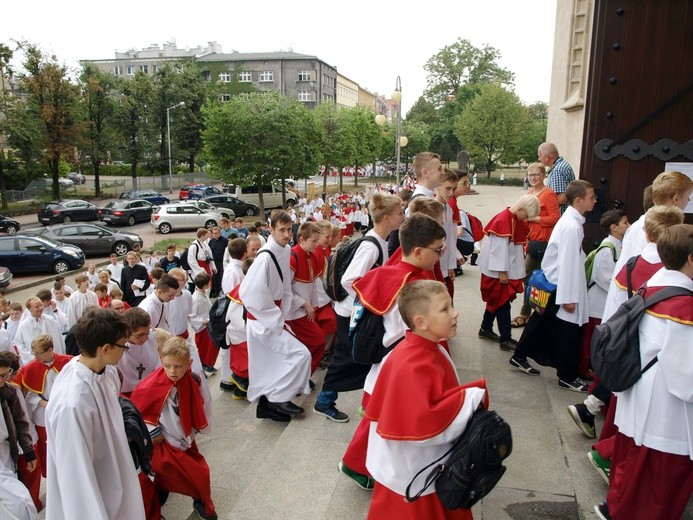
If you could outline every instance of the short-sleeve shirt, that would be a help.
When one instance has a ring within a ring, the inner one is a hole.
[[[576,179],[572,168],[568,162],[560,156],[555,162],[549,172],[547,185],[554,193],[558,194],[565,193],[568,185],[572,181]],[[565,211],[568,205],[568,204],[560,204],[561,216]]]

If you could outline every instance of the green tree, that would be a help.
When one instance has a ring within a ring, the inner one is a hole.
[[[418,153],[431,150],[431,139],[429,126],[423,123],[408,120],[403,123],[402,133],[407,137],[408,142],[406,146],[401,148],[401,161],[408,165]]]
[[[167,113],[167,109],[183,101],[180,76],[181,63],[173,62],[166,62],[153,74],[152,81],[154,89],[154,95],[151,110],[154,126],[158,135],[159,151],[158,149],[160,175],[168,174],[169,161],[168,138],[169,113],[170,113],[171,137],[171,148],[170,155],[173,161],[177,162],[178,149],[181,124],[185,117],[181,112],[187,110],[187,107],[178,108]]]
[[[0,122],[4,123],[7,119],[8,115],[8,95],[4,77],[11,77],[13,72],[10,66],[10,62],[13,56],[13,52],[7,45],[0,43]],[[2,209],[7,209],[8,207],[6,192],[5,165],[7,161],[3,150],[0,147],[0,193]],[[5,132],[4,125],[0,123],[0,135]]]
[[[514,74],[507,69],[501,67],[496,61],[502,56],[497,49],[488,45],[478,48],[471,44],[469,40],[459,38],[455,43],[446,46],[428,60],[424,66],[428,74],[425,97],[436,106],[440,107],[447,101],[456,97],[461,86],[465,84],[479,84],[491,81],[496,81],[506,85],[511,85],[514,80]]]
[[[59,167],[61,158],[71,154],[81,132],[81,126],[78,122],[77,109],[79,94],[79,89],[68,80],[67,66],[60,64],[55,56],[47,58],[38,47],[32,44],[24,44],[25,58],[24,66],[25,72],[20,74],[21,88],[27,93],[26,106],[27,115],[38,123],[35,127],[39,131],[34,146],[42,151],[43,158],[50,168],[53,182],[52,188],[54,197],[60,198]]]
[[[528,119],[527,124],[522,128],[520,138],[516,148],[508,158],[508,162],[522,161],[528,163],[537,161],[537,152],[539,145],[546,140],[548,116],[547,115],[548,107],[546,103],[538,102],[526,107]]]
[[[321,138],[320,148],[326,170],[323,179],[323,193],[327,192],[327,179],[331,167],[337,167],[340,173],[340,187],[342,184],[342,168],[350,164],[353,156],[352,151],[355,146],[352,141],[353,134],[349,132],[345,111],[335,103],[325,101],[316,107],[313,112]]]
[[[526,109],[515,94],[494,83],[489,83],[482,86],[479,95],[469,102],[460,115],[455,119],[454,126],[455,134],[469,152],[476,164],[483,164],[489,177],[494,166],[505,153],[517,147],[523,127],[527,124],[528,118]]]
[[[90,63],[86,63],[83,67],[80,77],[83,109],[86,119],[86,128],[84,138],[85,148],[93,168],[95,179],[95,195],[100,197],[100,165],[108,159],[108,152],[114,144],[115,134],[114,122],[116,108],[115,97],[115,76],[102,71]]]
[[[204,150],[212,165],[216,175],[223,180],[243,186],[252,185],[260,186],[270,184],[277,179],[307,171],[315,171],[319,158],[319,136],[312,113],[296,100],[280,96],[275,93],[253,93],[236,96],[225,103],[207,103],[203,108],[205,127],[203,131]],[[265,211],[262,190],[259,190],[261,211]]]

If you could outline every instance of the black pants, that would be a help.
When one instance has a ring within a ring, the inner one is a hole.
[[[511,305],[508,301],[494,312],[485,309],[482,321],[481,328],[488,331],[493,330],[493,324],[494,318],[497,322],[500,335],[500,341],[503,342],[511,339],[511,324],[510,313]]]
[[[323,385],[323,390],[341,392],[362,389],[364,385],[366,377],[371,369],[371,365],[360,364],[355,362],[351,353],[351,343],[349,337],[349,326],[350,318],[337,315],[337,331],[333,357],[332,361],[327,370]]]

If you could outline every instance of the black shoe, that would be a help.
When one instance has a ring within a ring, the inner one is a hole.
[[[240,388],[236,387],[233,392],[232,398],[235,400],[247,400],[247,392],[240,389]]]
[[[311,380],[309,380],[309,386],[311,391],[313,391],[316,387],[316,383],[315,383]]]
[[[515,351],[518,344],[518,342],[512,338],[507,340],[500,342],[500,349],[504,351],[509,351],[513,352]]]
[[[593,439],[596,437],[595,424],[595,417],[588,411],[587,406],[583,403],[578,404],[568,406],[568,412],[576,424],[586,436]]]
[[[205,514],[205,510],[204,505],[201,501],[195,500],[194,499],[193,504],[194,509],[200,517],[204,520],[218,520],[218,516],[216,512],[213,512],[209,514]]]
[[[458,267],[454,271],[456,276],[462,276],[464,273],[462,269]]]
[[[529,375],[537,376],[540,375],[540,371],[533,368],[526,360],[520,360],[514,357],[510,357],[509,364],[512,366],[520,370]]]
[[[292,415],[296,415],[300,414],[304,412],[303,408],[294,404],[294,403],[290,401],[282,402],[273,402],[267,401],[268,408],[275,410],[284,414]]]
[[[558,383],[559,387],[570,390],[578,392],[587,392],[587,386],[584,381],[583,382],[580,378],[576,378],[571,381],[567,381],[560,379]]]
[[[157,493],[160,505],[163,506],[166,502],[169,496],[169,491],[161,489],[157,489]]]
[[[291,416],[269,408],[258,404],[256,411],[256,417],[260,419],[267,418],[277,422],[291,422]]]
[[[478,333],[478,337],[482,339],[486,339],[497,342],[500,342],[500,337],[496,333],[491,330],[486,330],[482,328],[480,328]]]
[[[238,388],[246,392],[247,392],[249,384],[249,380],[238,375],[233,373],[231,373],[230,379],[232,384],[233,384]]]
[[[610,515],[608,509],[606,501],[594,506],[594,510],[597,516],[601,520],[612,520]]]
[[[229,382],[225,382],[224,381],[220,382],[219,387],[222,391],[229,392],[233,392],[236,388],[234,384]]]

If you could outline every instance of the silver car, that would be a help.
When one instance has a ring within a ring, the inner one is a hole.
[[[221,205],[217,205],[198,199],[192,200],[187,200],[179,202],[182,204],[190,205],[194,206],[203,211],[207,212],[218,213],[225,217],[230,219],[236,216],[233,210],[229,208],[222,207]]]
[[[167,204],[156,208],[151,217],[151,225],[163,234],[167,234],[174,230],[195,229],[202,227],[210,228],[218,225],[222,217],[221,213],[204,211],[193,205],[181,203]]]

